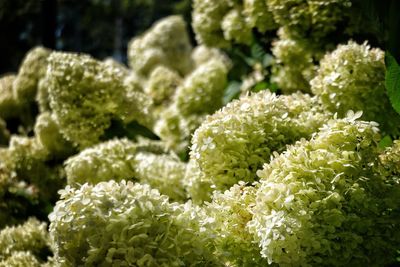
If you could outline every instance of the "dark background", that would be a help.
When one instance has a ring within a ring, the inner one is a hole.
[[[0,0],[0,51],[1,55],[0,64],[0,74],[8,72],[16,72],[26,52],[35,45],[43,45],[51,49],[89,53],[93,56],[100,59],[111,56],[122,62],[126,62],[126,53],[127,45],[130,39],[150,27],[152,23],[161,18],[173,14],[180,14],[184,16],[186,21],[190,22],[191,0],[75,0]]]
[[[16,72],[26,52],[36,45],[43,45],[51,49],[89,53],[100,60],[110,56],[126,64],[126,50],[128,42],[132,37],[141,33],[151,26],[157,20],[170,14],[182,14],[190,26],[191,14],[191,0],[0,0],[0,75],[9,72]],[[364,34],[351,37],[360,43],[367,39],[371,45],[390,51],[400,62],[400,0],[352,0],[353,18],[356,18]],[[247,54],[247,48],[239,47],[238,49]],[[267,43],[260,42],[264,49],[268,47]],[[194,40],[192,31],[189,27],[193,44]],[[228,53],[235,61],[234,55]],[[269,37],[270,41],[275,35]]]

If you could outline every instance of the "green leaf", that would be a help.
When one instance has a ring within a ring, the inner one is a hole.
[[[223,103],[224,105],[228,103],[232,100],[236,98],[240,95],[241,89],[241,83],[237,81],[231,81],[228,85],[225,91],[223,99]]]
[[[387,135],[385,136],[380,140],[379,145],[378,143],[379,148],[384,149],[387,147],[388,147],[392,146],[393,142],[391,137]]]
[[[264,90],[268,90],[272,92],[276,92],[278,90],[278,86],[274,83],[271,83],[266,81],[262,81],[256,84],[256,85],[252,87],[251,91],[254,92],[258,92]]]
[[[279,90],[279,86],[275,83],[271,83],[269,87],[269,90],[272,92],[277,92]]]
[[[253,59],[255,58],[249,57],[245,57],[244,59],[247,64],[252,67],[253,66],[257,63],[257,60]]]
[[[385,84],[389,98],[393,108],[400,114],[400,67],[393,56],[388,52],[386,52],[385,55],[386,73],[385,80]]]
[[[258,83],[250,90],[253,92],[258,92],[263,90],[268,89],[268,83],[264,81]]]
[[[266,53],[263,58],[262,64],[265,68],[273,65],[274,61],[274,57],[270,54]]]
[[[254,43],[251,47],[251,57],[259,62],[261,62],[263,59],[265,53],[262,47],[262,46],[257,43]]]

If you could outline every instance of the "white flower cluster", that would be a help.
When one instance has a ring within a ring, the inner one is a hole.
[[[260,178],[260,186],[256,194],[252,220],[249,222],[250,232],[254,233],[261,247],[261,253],[269,262],[284,265],[313,266],[317,265],[338,266],[348,265],[359,266],[366,264],[383,264],[386,258],[389,263],[397,248],[396,241],[398,234],[394,232],[390,233],[393,226],[389,221],[396,220],[396,213],[387,202],[397,189],[393,188],[394,181],[392,175],[382,176],[379,170],[378,156],[379,152],[377,144],[379,137],[376,123],[355,120],[362,114],[352,114],[349,118],[329,121],[310,141],[303,140],[290,147],[283,153],[275,156],[273,160],[257,173]]]
[[[261,0],[254,0],[234,1],[230,0],[212,1],[195,0],[193,4],[192,25],[196,34],[196,38],[199,43],[214,47],[229,47],[230,43],[251,44],[253,38],[252,29],[254,28],[263,33],[269,30],[275,29],[277,26],[267,5],[267,1]]]
[[[49,246],[50,242],[46,223],[41,223],[36,219],[30,218],[22,225],[11,227],[6,227],[0,231],[0,266],[19,266],[23,267],[34,266],[40,266],[40,262],[46,261],[46,254],[49,254],[50,250]]]
[[[52,51],[38,47],[28,53],[17,74],[0,77],[0,266],[137,266],[141,267],[198,266],[245,267],[260,266],[392,266],[398,262],[400,243],[400,143],[400,117],[392,108],[386,96],[384,54],[381,50],[351,41],[328,53],[334,47],[329,40],[333,32],[348,27],[350,0],[221,0],[194,0],[193,25],[199,47],[191,46],[185,22],[178,16],[167,17],[130,42],[128,50],[129,68],[111,59],[100,61],[87,55]],[[240,89],[235,78],[242,68],[253,67],[253,73],[244,80]],[[271,42],[275,61],[268,55],[258,42]],[[280,88],[274,93],[260,88],[274,82]],[[267,38],[271,30],[278,29],[278,40]],[[224,106],[243,87],[247,92]],[[234,57],[232,61],[221,50],[222,46]],[[43,222],[47,215],[50,221],[49,232]],[[236,60],[245,61],[247,66],[235,66]],[[248,52],[258,59],[246,57]]]
[[[102,264],[129,266],[208,266],[218,261],[207,248],[210,238],[200,227],[201,211],[188,204],[169,203],[168,197],[162,195],[148,186],[122,181],[118,183],[114,181],[109,182],[101,182],[94,186],[84,184],[78,190],[68,187],[60,192],[61,196],[50,216],[50,234],[55,247],[56,261],[66,266],[94,266]]]
[[[201,194],[189,188],[189,191],[199,195],[206,195],[210,196],[215,189],[224,190],[240,181],[253,182],[256,177],[256,172],[264,163],[268,161],[273,151],[283,151],[287,145],[300,139],[309,137],[331,116],[329,112],[325,112],[318,104],[318,100],[307,95],[299,93],[291,95],[277,96],[267,90],[232,102],[211,116],[207,117],[200,127],[194,132],[190,156],[194,163],[202,174],[185,178],[191,180],[190,186],[204,189],[209,192]],[[199,187],[198,183],[204,185]],[[191,172],[186,175],[191,176]]]
[[[326,54],[321,60],[317,75],[310,83],[312,92],[320,98],[325,108],[333,112],[337,112],[339,116],[344,116],[348,110],[363,110],[362,120],[375,121],[379,123],[382,131],[387,134],[399,135],[400,116],[394,111],[386,94],[385,81],[385,75],[384,52],[379,49],[373,49],[366,43],[360,45],[351,41],[344,45],[340,45],[331,53]]]

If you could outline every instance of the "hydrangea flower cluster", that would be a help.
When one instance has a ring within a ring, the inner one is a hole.
[[[294,38],[306,38],[317,42],[330,33],[336,30],[338,23],[346,20],[351,15],[348,13],[352,3],[350,0],[267,0],[266,2],[269,10],[273,15],[274,20],[281,26],[286,28],[289,34]]]
[[[46,73],[47,63],[47,59],[50,53],[48,49],[38,46],[28,51],[19,69],[18,74],[8,74],[0,78],[0,117],[7,120],[8,119],[19,120],[24,129],[25,133],[30,130],[34,122],[35,111],[34,113],[35,98],[38,91],[39,85],[44,78]]]
[[[203,120],[205,115],[213,112],[222,106],[222,98],[227,82],[227,73],[231,64],[224,54],[216,49],[200,46],[193,49],[190,43],[185,23],[180,16],[171,16],[157,22],[153,27],[141,36],[133,39],[128,47],[129,62],[132,69],[141,78],[143,90],[146,94],[151,96],[153,103],[151,108],[155,123],[150,128],[166,143],[169,148],[179,153],[185,152],[189,144],[190,136]]]
[[[348,110],[362,110],[363,114],[362,119],[375,121],[379,123],[383,132],[399,135],[400,116],[393,109],[386,94],[385,83],[385,75],[384,52],[379,49],[373,49],[366,43],[360,45],[351,41],[345,45],[340,45],[331,53],[326,54],[321,61],[316,77],[310,82],[312,92],[319,97],[325,108],[333,112],[337,112],[339,116],[344,116]],[[391,119],[387,120],[388,115]]]
[[[4,76],[0,78],[0,110],[1,118],[6,119],[18,117],[20,108],[21,108],[17,100],[14,96],[13,91],[13,83],[17,75],[11,74]]]
[[[24,208],[21,204],[21,199],[16,196],[21,195],[37,197],[35,196],[37,195],[32,192],[23,184],[18,184],[16,177],[16,173],[12,170],[8,164],[8,158],[9,154],[7,149],[1,147],[0,150],[0,200],[2,204],[0,206],[0,227],[1,229],[7,225],[11,224],[15,224],[20,222],[21,218],[16,218],[15,214],[21,213]],[[12,193],[14,192],[18,192],[18,195]]]
[[[30,261],[32,262],[32,266],[40,266],[39,263],[45,261],[50,251],[49,244],[49,236],[46,223],[42,223],[32,217],[23,224],[18,226],[5,228],[0,231],[0,266],[20,266],[25,267],[29,266]]]
[[[186,190],[184,186],[183,180],[185,176],[186,168],[186,164],[180,160],[177,156],[165,154],[158,155],[153,153],[145,152],[138,152],[134,159],[135,165],[136,178],[142,183],[150,185],[151,187],[159,190],[161,194],[168,196],[173,201],[183,201],[187,199]]]
[[[267,5],[267,1],[259,0],[255,0],[233,1],[229,0],[215,1],[209,1],[195,0],[193,4],[192,25],[195,32],[197,41],[201,44],[214,47],[229,47],[231,42],[242,44],[250,44],[252,41],[252,29],[254,28],[263,33],[269,30],[274,30],[277,26]]]
[[[306,41],[292,38],[290,37],[285,28],[279,28],[278,33],[279,38],[272,43],[272,52],[275,57],[276,64],[273,69],[271,80],[276,83],[283,92],[287,94],[298,91],[306,92],[310,93],[310,80],[315,76],[317,67],[316,67],[314,62],[318,59],[318,48]],[[296,65],[291,63],[296,62]]]
[[[78,187],[86,183],[94,185],[100,182],[105,181],[113,180],[118,182],[122,180],[140,181],[141,183],[148,184],[153,188],[157,189],[163,194],[168,196],[173,200],[181,201],[186,199],[186,193],[182,181],[184,177],[186,169],[186,164],[180,161],[180,159],[166,151],[161,151],[148,144],[135,143],[126,139],[114,139],[83,150],[78,154],[65,160],[65,168],[68,184],[73,187]]]
[[[199,169],[204,175],[194,176],[201,179],[191,182],[191,186],[198,187],[195,183],[208,184],[208,186],[201,186],[211,194],[213,190],[225,190],[239,181],[253,182],[256,178],[256,172],[264,163],[268,161],[273,151],[283,151],[287,145],[292,143],[301,138],[307,138],[321,126],[330,116],[330,112],[325,112],[318,104],[317,99],[301,93],[291,95],[277,96],[267,90],[262,92],[241,98],[228,104],[223,108],[207,118],[195,132],[193,136],[190,156],[196,163]]]
[[[27,251],[17,251],[11,254],[11,256],[4,260],[0,261],[0,267],[33,267],[48,266],[47,264],[41,265],[41,264],[31,252]]]
[[[60,132],[59,127],[49,112],[43,112],[37,116],[35,125],[34,126],[34,131],[36,135],[37,140],[43,148],[51,157],[64,159],[75,152],[75,150],[70,142],[68,142]]]
[[[222,106],[222,99],[227,83],[228,64],[221,55],[221,58],[212,59],[198,66],[177,86],[170,105],[163,109],[160,113],[160,118],[155,124],[154,131],[160,138],[166,142],[168,147],[178,152],[186,150],[189,144],[189,140],[191,135],[194,131],[201,123],[206,115],[210,114]],[[167,75],[164,80],[169,79],[169,83],[176,84],[176,78]]]
[[[205,208],[207,216],[205,220],[208,222],[207,226],[209,231],[214,235],[213,244],[215,248],[215,253],[225,261],[230,263],[234,266],[269,266],[267,259],[263,258],[260,253],[260,248],[254,237],[249,231],[247,225],[249,221],[254,217],[251,210],[255,202],[255,196],[257,191],[256,187],[247,185],[243,182],[240,182],[224,192],[216,191],[213,194],[211,203],[206,203]]]
[[[197,45],[193,50],[191,57],[194,65],[197,67],[213,59],[224,63],[228,70],[232,68],[232,62],[230,58],[224,53],[219,49],[211,47],[208,47],[204,45]]]
[[[48,57],[49,65],[46,77],[51,110],[55,120],[65,138],[82,148],[92,145],[98,141],[104,132],[110,126],[112,118],[117,118],[123,121],[128,122],[135,120],[147,125],[147,121],[142,118],[149,118],[148,109],[148,101],[139,101],[144,98],[143,93],[139,91],[133,92],[124,86],[125,73],[118,68],[113,66],[96,60],[86,55],[82,55],[67,53],[54,52]]]
[[[192,68],[192,63],[190,59],[190,55],[192,51],[192,46],[190,43],[185,21],[179,16],[170,16],[154,24],[153,27],[141,36],[131,40],[128,48],[129,66],[135,71],[144,75],[148,75],[155,67],[161,65],[176,71],[181,75],[187,74]]]
[[[12,136],[8,148],[3,151],[4,155],[3,163],[6,170],[12,175],[12,179],[16,179],[12,183],[22,182],[24,184],[28,183],[32,190],[37,196],[39,198],[46,201],[50,201],[55,198],[57,198],[56,194],[57,188],[62,185],[63,173],[62,167],[58,164],[52,165],[47,163],[51,160],[49,157],[48,151],[40,144],[36,138],[21,136]]]
[[[86,183],[94,184],[112,179],[116,181],[127,180],[133,178],[135,173],[133,165],[133,159],[136,152],[136,145],[132,142],[126,139],[114,139],[86,149],[80,152],[80,153],[69,158],[65,162],[65,168],[68,184],[73,187],[82,185]]]
[[[395,140],[393,145],[387,148],[385,152],[381,155],[380,154],[380,159],[382,164],[389,173],[393,173],[397,175],[400,173],[400,165],[398,164],[400,160],[400,140]]]
[[[150,74],[147,85],[144,89],[147,94],[150,95],[153,100],[155,105],[160,105],[164,108],[170,103],[172,99],[171,99],[175,92],[178,86],[180,86],[182,82],[181,76],[175,71],[161,65],[155,68]]]
[[[256,236],[261,247],[261,254],[271,263],[282,265],[312,266],[316,265],[341,266],[383,265],[392,261],[398,247],[399,233],[400,222],[397,218],[399,214],[399,198],[393,197],[400,194],[397,185],[399,178],[395,176],[381,176],[378,170],[378,147],[379,135],[376,123],[355,120],[362,115],[353,113],[344,119],[330,121],[309,141],[303,140],[290,147],[280,155],[276,154],[273,160],[258,172],[260,179],[260,187],[256,194],[253,220],[249,222],[250,229]]]
[[[148,186],[122,181],[118,183],[114,181],[102,182],[94,186],[84,184],[78,190],[68,187],[61,192],[61,198],[50,215],[50,232],[51,238],[55,245],[55,257],[58,262],[68,266],[75,265],[92,266],[102,264],[118,264],[124,266],[213,266],[218,262],[206,247],[210,237],[200,227],[201,212],[196,212],[196,208],[188,204],[169,203],[168,197],[162,195]]]
[[[8,143],[8,148],[0,147],[0,172],[2,187],[0,197],[2,204],[0,207],[0,227],[6,225],[18,223],[24,218],[24,214],[29,213],[29,209],[42,209],[58,198],[57,191],[64,183],[63,179],[65,178],[64,171],[60,162],[76,151],[72,147],[58,132],[58,127],[47,113],[42,113],[36,119],[36,123],[34,129],[36,135],[32,137],[28,137],[24,135],[12,135]]]
[[[15,79],[13,83],[13,93],[16,98],[19,102],[27,101],[34,102],[40,80],[45,76],[47,68],[47,63],[46,61],[51,51],[45,48],[41,47],[36,47],[29,51],[21,64],[18,74]]]
[[[281,27],[285,28],[291,38],[298,39],[308,39],[314,42],[325,42],[325,37],[336,30],[339,24],[344,24],[349,28],[351,23],[349,10],[352,4],[350,0],[277,0],[254,0],[234,1],[230,0],[216,1],[211,1],[195,0],[193,4],[192,25],[195,32],[197,41],[202,44],[215,47],[228,47],[233,43],[250,45],[253,37],[252,28],[261,33]]]
[[[53,51],[38,47],[28,52],[17,74],[8,74],[0,78],[0,266],[230,266],[392,266],[398,262],[400,243],[400,164],[399,117],[392,109],[385,93],[383,51],[351,41],[328,53],[335,45],[329,35],[348,26],[350,0],[266,0],[220,1],[194,0],[193,24],[199,46],[192,46],[184,19],[178,16],[170,16],[155,23],[148,31],[132,39],[128,47],[129,68],[112,59],[97,60],[88,55]],[[237,76],[242,67],[254,72],[241,80],[241,89]],[[260,44],[271,42],[275,61]],[[276,94],[259,87],[264,86],[278,84]],[[242,96],[233,101],[235,90],[243,89]],[[44,222],[48,216],[50,223],[48,232]],[[237,61],[246,62],[247,66],[238,66]],[[222,46],[233,60],[220,50]],[[273,41],[275,32],[277,28],[278,40]],[[249,51],[255,58],[246,58]]]

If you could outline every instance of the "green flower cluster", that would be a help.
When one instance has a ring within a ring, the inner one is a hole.
[[[314,41],[319,42],[328,34],[336,30],[338,24],[346,20],[350,16],[349,9],[352,4],[351,0],[266,0],[269,11],[273,14],[274,21],[281,26],[286,28],[290,36],[296,39],[302,38],[306,38]]]
[[[50,241],[46,223],[42,223],[33,218],[29,218],[24,224],[17,226],[3,228],[0,232],[0,266],[19,266],[23,267],[34,266],[41,266],[39,262],[45,262],[50,253]]]
[[[140,101],[147,98],[141,91],[131,91],[129,86],[124,86],[124,80],[126,73],[119,68],[96,60],[86,55],[81,55],[69,53],[53,52],[48,59],[49,65],[46,80],[52,115],[60,128],[60,131],[66,139],[72,142],[81,148],[87,147],[99,142],[100,138],[110,126],[112,119],[119,119],[124,122],[128,123],[135,120],[148,127],[151,121],[149,112],[148,101]]]
[[[180,75],[174,70],[161,65],[154,68],[150,75],[148,79],[147,85],[144,89],[147,94],[153,99],[155,105],[160,106],[164,109],[172,101],[172,97],[177,89],[182,83],[182,79]]]
[[[29,132],[34,122],[34,108],[37,93],[39,89],[39,85],[45,77],[47,66],[47,59],[50,53],[50,50],[40,47],[36,47],[28,51],[19,69],[18,74],[8,74],[0,78],[0,117],[6,120],[10,119],[19,120],[24,132]]]
[[[13,93],[16,98],[19,102],[29,101],[31,102],[35,100],[36,94],[38,89],[38,85],[41,79],[46,75],[47,65],[46,61],[51,51],[42,47],[36,47],[28,52],[22,63],[19,69],[18,74],[15,79],[13,83]]]
[[[85,266],[108,265],[131,266],[220,266],[217,260],[207,248],[210,237],[202,230],[198,220],[202,217],[200,210],[189,203],[185,204],[169,203],[168,197],[162,195],[148,186],[122,181],[118,183],[111,181],[98,183],[95,187],[84,183],[78,190],[68,187],[61,192],[61,197],[50,216],[50,233],[55,249],[55,260],[63,266]]]
[[[0,208],[1,213],[0,218],[0,227],[20,222],[28,214],[35,208],[41,212],[47,212],[44,210],[40,211],[57,199],[57,191],[63,184],[63,170],[59,163],[48,163],[53,160],[49,155],[48,151],[42,146],[36,138],[12,135],[8,148],[0,148],[0,172],[2,187],[0,195],[0,199],[1,203]]]
[[[201,65],[192,72],[185,80],[181,87],[177,88],[176,99],[176,106],[182,115],[203,114],[208,114],[213,112],[222,106],[222,98],[227,82],[227,73],[228,69],[224,63],[218,60],[212,60]]]
[[[37,117],[34,127],[35,136],[31,137],[13,134],[9,140],[7,148],[0,148],[0,177],[1,182],[0,197],[0,227],[14,224],[20,222],[35,209],[45,213],[42,209],[48,208],[58,197],[56,192],[63,184],[64,172],[61,164],[64,159],[76,151],[60,134],[57,126],[49,113],[42,113]]]
[[[165,86],[171,84],[176,87],[172,100],[169,105],[160,112],[160,118],[155,124],[154,131],[162,140],[166,142],[168,147],[178,152],[185,151],[189,145],[189,140],[191,135],[204,119],[207,114],[210,114],[222,106],[222,98],[227,85],[228,63],[224,59],[222,55],[219,58],[211,59],[204,63],[199,65],[187,76],[179,82],[176,76],[165,73],[163,77],[159,76],[157,80],[163,80]]]
[[[52,265],[41,264],[36,258],[30,251],[17,251],[13,253],[12,254],[12,255],[6,259],[2,261],[0,261],[0,267],[35,267],[46,266],[50,266]]]
[[[186,170],[186,164],[177,157],[173,155],[163,154],[159,155],[147,152],[138,152],[134,159],[135,165],[136,179],[141,183],[150,185],[153,188],[158,189],[160,193],[169,197],[173,201],[182,201],[187,200],[187,196],[183,181]]]
[[[352,3],[348,0],[310,1],[306,0],[295,1],[268,0],[268,6],[273,14],[276,21],[280,26],[277,34],[279,38],[272,43],[272,52],[275,58],[277,64],[272,68],[271,80],[277,84],[284,93],[289,93],[297,91],[310,92],[310,81],[316,74],[317,64],[326,51],[330,51],[338,42],[328,37],[332,32],[337,31],[339,26],[344,27],[343,31],[350,31],[349,12]]]
[[[199,45],[194,48],[192,53],[191,55],[193,63],[195,67],[199,67],[200,65],[204,64],[213,59],[223,63],[226,65],[227,69],[231,69],[232,67],[232,62],[230,58],[224,53],[220,50],[216,48],[208,47],[204,45]]]
[[[400,175],[400,163],[399,165],[400,159],[400,140],[395,140],[393,145],[387,148],[385,152],[380,155],[380,159],[381,163],[385,170],[388,175],[392,174],[396,175]]]
[[[4,160],[4,164],[11,170],[17,174],[21,179],[31,182],[38,185],[41,183],[42,176],[47,177],[46,172],[50,172],[49,167],[44,164],[47,158],[48,154],[44,147],[36,140],[38,139],[22,136],[12,136],[9,146],[4,153],[8,154],[6,159]],[[42,182],[46,183],[45,181]]]
[[[285,28],[291,39],[308,39],[318,43],[324,42],[327,35],[337,30],[337,25],[344,24],[348,28],[350,25],[350,8],[353,3],[349,0],[254,0],[235,1],[231,0],[211,1],[195,0],[193,4],[192,25],[198,42],[209,46],[227,48],[233,43],[249,45],[253,42],[253,28],[261,33],[281,27]]]
[[[195,0],[193,4],[192,25],[198,42],[208,46],[225,48],[230,46],[231,43],[247,44],[248,46],[252,41],[253,37],[252,28],[256,29],[262,33],[276,28],[277,26],[267,5],[268,1],[260,0],[254,0],[234,1],[230,0],[212,1]]]
[[[318,59],[318,48],[304,40],[295,39],[290,37],[285,28],[279,28],[278,33],[279,38],[272,43],[272,52],[275,57],[276,64],[273,68],[271,76],[271,80],[277,84],[282,91],[282,92],[287,94],[298,91],[306,92],[310,92],[310,81],[316,74],[316,67],[314,62]]]
[[[166,151],[159,151],[162,149],[156,149],[149,144],[135,143],[126,139],[114,139],[83,150],[80,153],[69,158],[65,162],[65,168],[68,184],[73,187],[79,188],[83,184],[88,183],[94,185],[100,182],[105,181],[114,180],[118,182],[124,180],[139,181],[140,183],[147,184],[168,196],[173,200],[182,201],[186,199],[186,193],[184,189],[182,181],[184,177],[186,169],[186,164],[180,161],[180,159]]]
[[[258,266],[269,266],[267,259],[262,257],[258,243],[254,239],[253,235],[249,231],[247,225],[253,216],[251,209],[255,202],[256,187],[252,186],[246,186],[244,182],[240,182],[224,192],[215,191],[212,197],[212,202],[204,204],[207,216],[205,220],[209,224],[205,224],[212,235],[214,236],[213,243],[216,255],[233,266],[241,266],[245,267]]]
[[[351,41],[323,57],[324,51],[333,48],[329,35],[347,25],[350,0],[270,0],[216,1],[194,0],[193,24],[197,39],[202,45],[191,47],[186,25],[180,16],[172,16],[155,23],[148,31],[132,40],[128,47],[129,68],[111,59],[97,60],[87,55],[52,51],[39,47],[28,52],[17,74],[7,74],[0,79],[0,266],[248,266],[383,266],[395,263],[400,245],[400,140],[387,144],[388,136],[381,140],[380,132],[398,139],[400,120],[391,107],[385,92],[383,52]],[[241,84],[249,93],[223,106],[233,88],[227,84],[238,71],[224,52],[206,45],[226,48],[239,43],[231,51],[255,71]],[[265,32],[279,27],[278,39],[272,43],[273,61],[253,39],[257,35],[257,42],[268,42]],[[253,85],[268,84],[267,77],[281,89],[276,94]],[[239,50],[250,51],[257,59],[255,63]],[[44,221],[47,215],[50,221],[48,234]],[[314,96],[296,91],[313,92]]]
[[[67,159],[64,164],[68,183],[70,186],[77,187],[85,183],[94,184],[104,181],[113,180],[118,181],[130,179],[134,177],[135,173],[133,163],[134,156],[136,153],[136,144],[126,139],[115,139],[94,146],[86,149],[75,155]]]
[[[19,115],[19,111],[21,107],[13,93],[13,83],[16,78],[16,75],[10,74],[9,75],[5,75],[0,78],[0,110],[1,118],[5,119],[14,118],[18,116]]]
[[[198,188],[197,182],[203,185],[199,186],[209,192],[205,194],[211,196],[212,191],[226,189],[240,181],[253,182],[256,178],[256,171],[261,167],[263,163],[267,162],[274,151],[283,151],[287,144],[293,143],[301,138],[309,137],[330,117],[330,113],[323,110],[315,98],[300,93],[284,96],[278,96],[268,91],[263,91],[229,103],[223,108],[207,118],[195,132],[193,136],[190,156],[194,163],[203,175],[195,175],[190,184],[194,187]]]
[[[49,112],[43,112],[37,116],[35,125],[34,126],[34,133],[35,131],[37,141],[50,156],[52,158],[60,159],[64,159],[75,152],[75,150],[70,142],[67,141],[60,132],[59,127],[54,119]]]
[[[136,76],[144,92],[152,99],[151,112],[155,123],[149,127],[166,143],[169,148],[179,153],[185,153],[189,144],[190,136],[199,125],[206,115],[211,113],[222,106],[222,98],[227,82],[227,73],[230,67],[229,59],[217,49],[200,46],[194,49],[190,44],[185,22],[178,16],[171,16],[161,20],[153,25],[147,32],[131,41],[128,50],[130,67],[135,72],[129,76]]]
[[[139,37],[133,38],[129,44],[128,51],[129,64],[132,69],[140,74],[147,75],[157,66],[161,65],[176,71],[181,75],[187,74],[192,68],[192,63],[190,59],[190,56],[192,49],[184,20],[179,16],[171,16],[161,20],[153,25],[149,30]]]
[[[318,96],[325,108],[333,112],[337,112],[340,117],[344,116],[348,110],[363,111],[362,119],[366,120],[377,121],[380,125],[380,129],[385,133],[399,135],[400,116],[394,111],[386,94],[385,83],[385,75],[384,52],[379,49],[372,49],[365,43],[360,45],[351,41],[345,45],[340,45],[331,53],[325,55],[320,64],[317,75],[311,82],[311,89],[314,94]]]
[[[276,154],[272,161],[257,172],[261,179],[259,188],[256,194],[253,219],[249,223],[250,231],[255,234],[261,248],[261,254],[271,263],[295,266],[383,266],[393,261],[398,247],[400,221],[398,220],[400,213],[400,192],[398,187],[399,177],[391,175],[381,176],[378,158],[379,153],[378,146],[379,137],[377,124],[373,122],[355,121],[361,114],[349,113],[347,118],[329,121],[310,141],[303,140],[290,147],[280,155]]]

